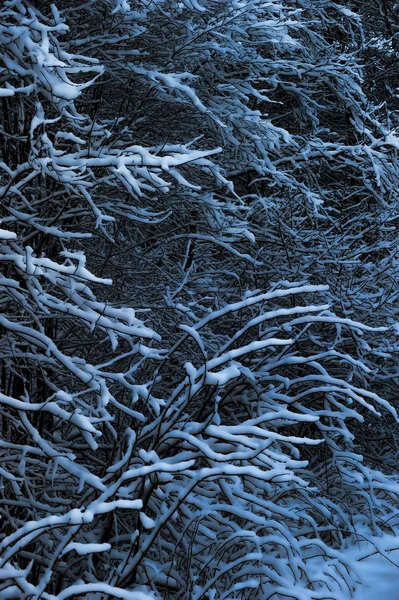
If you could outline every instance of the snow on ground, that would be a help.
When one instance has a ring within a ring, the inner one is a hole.
[[[372,538],[372,543],[365,545],[363,543],[361,548],[350,548],[346,551],[352,559],[356,561],[356,570],[362,583],[354,597],[354,600],[399,600],[399,538],[387,535],[381,538]]]

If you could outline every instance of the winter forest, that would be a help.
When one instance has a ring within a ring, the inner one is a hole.
[[[1,0],[0,11],[0,600],[395,600],[399,598],[399,77],[399,2],[389,0],[54,0]]]

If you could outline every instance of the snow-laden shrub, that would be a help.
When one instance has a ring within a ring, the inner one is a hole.
[[[340,91],[339,109],[347,101],[358,131],[364,114],[354,58],[326,45],[329,26],[357,25],[355,17],[335,3],[271,2],[95,2],[36,7],[26,0],[9,0],[0,9],[0,88],[3,135],[1,163],[1,380],[0,597],[50,600],[71,598],[182,599],[284,598],[340,600],[354,588],[356,578],[339,549],[361,521],[377,531],[395,525],[397,483],[364,463],[356,445],[356,432],[369,414],[397,414],[372,388],[388,330],[378,322],[362,324],[328,305],[328,286],[308,284],[309,251],[303,252],[306,269],[287,273],[291,250],[267,252],[264,234],[275,249],[279,239],[269,227],[269,214],[281,200],[306,199],[311,215],[321,206],[308,181],[315,181],[321,155],[339,167],[389,172],[388,146],[396,143],[393,136],[370,147],[321,140],[323,111],[333,110],[332,98]],[[292,106],[287,128],[273,124],[285,102]],[[310,169],[301,177],[296,170],[307,160]],[[308,236],[297,217],[298,239]]]

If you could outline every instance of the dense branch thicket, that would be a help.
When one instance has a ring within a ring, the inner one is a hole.
[[[328,0],[116,0],[59,0],[56,6],[43,1],[5,0],[0,10],[1,244],[0,315],[0,597],[5,599],[244,600],[344,600],[356,589],[357,576],[342,550],[362,533],[396,532],[398,516],[398,478],[395,472],[397,366],[397,212],[399,187],[395,104],[374,105],[370,80],[384,93],[367,61],[381,50],[381,28],[386,27],[396,54],[396,26],[381,9],[374,23],[370,4],[357,13],[355,7]]]

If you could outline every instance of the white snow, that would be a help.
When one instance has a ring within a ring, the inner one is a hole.
[[[347,556],[356,561],[354,565],[358,577],[361,582],[353,600],[399,600],[399,539],[391,535],[386,535],[381,538],[371,538],[371,543],[360,543],[361,548],[351,547],[346,552]]]

